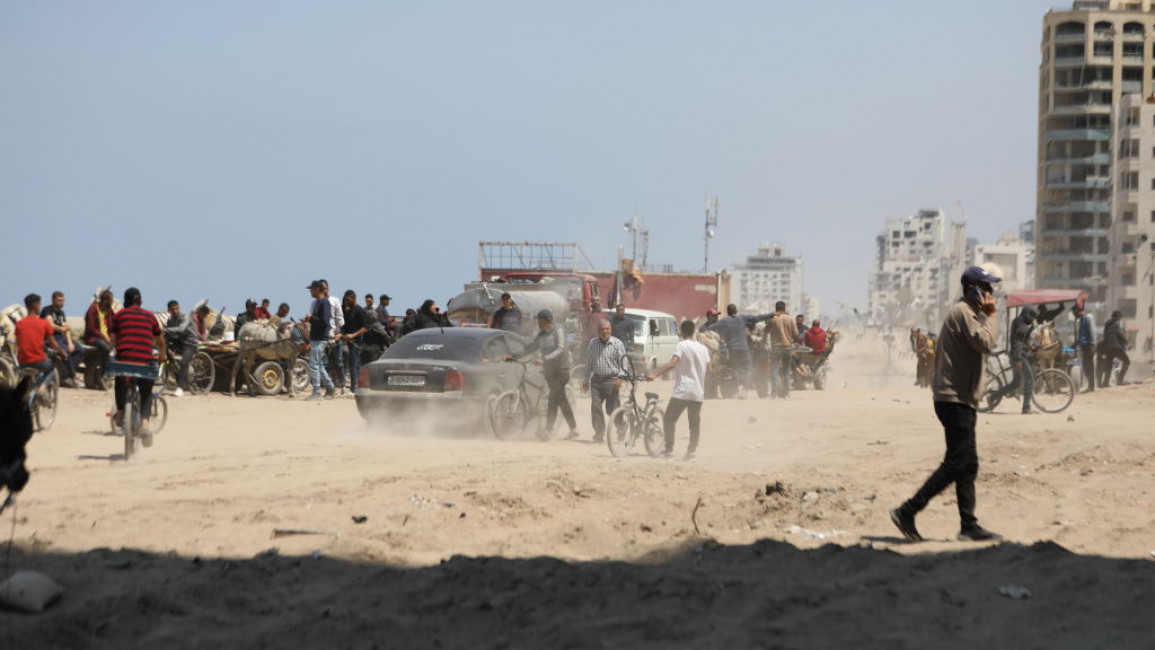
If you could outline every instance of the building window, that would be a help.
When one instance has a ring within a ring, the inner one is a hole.
[[[1119,158],[1135,158],[1139,156],[1139,143],[1137,139],[1129,139],[1119,141]]]
[[[1131,211],[1123,211],[1121,218],[1123,222],[1135,222],[1135,212]]]
[[[1119,308],[1123,313],[1123,318],[1135,318],[1137,311],[1137,299],[1121,299],[1119,302]]]
[[[1135,286],[1135,282],[1134,275],[1130,273],[1125,273],[1121,275],[1121,286]]]
[[[1119,182],[1121,190],[1136,190],[1138,186],[1138,172],[1121,172]]]
[[[1121,242],[1120,251],[1121,254],[1130,254],[1134,252],[1134,243],[1130,241]]]

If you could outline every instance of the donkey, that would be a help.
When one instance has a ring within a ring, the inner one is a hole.
[[[0,488],[6,487],[11,495],[19,492],[26,484],[29,478],[29,474],[24,464],[26,458],[25,447],[33,432],[32,414],[28,407],[28,393],[33,390],[32,377],[24,377],[15,388],[0,385]]]

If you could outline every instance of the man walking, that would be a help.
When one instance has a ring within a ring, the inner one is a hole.
[[[689,444],[684,460],[693,460],[699,442],[701,409],[705,396],[705,379],[710,357],[708,349],[693,339],[696,327],[692,320],[687,319],[682,322],[679,328],[681,338],[669,362],[656,370],[647,380],[663,375],[670,370],[674,369],[674,386],[663,420],[665,444],[661,457],[668,458],[673,454],[676,423],[683,411],[687,412],[690,433]]]
[[[984,388],[984,359],[995,346],[997,338],[996,302],[991,285],[1002,280],[973,265],[962,274],[963,297],[948,311],[938,338],[933,387],[935,413],[944,429],[947,451],[941,464],[912,498],[890,512],[891,520],[909,541],[923,541],[915,525],[915,516],[936,496],[954,482],[956,489],[957,505],[961,522],[959,541],[999,541],[1002,536],[980,527],[975,516],[975,480],[978,470],[975,430],[977,407]]]
[[[1101,347],[1100,376],[1099,387],[1109,387],[1114,360],[1119,358],[1122,364],[1115,384],[1120,386],[1125,384],[1125,376],[1129,368],[1130,361],[1126,351],[1129,346],[1121,321],[1123,315],[1120,310],[1114,310],[1104,326]]]
[[[1083,392],[1094,392],[1096,381],[1095,358],[1096,354],[1095,335],[1095,329],[1093,316],[1087,313],[1082,305],[1076,305],[1074,312],[1076,323],[1075,343],[1081,354],[1083,377],[1087,384]]]
[[[325,367],[325,359],[326,347],[333,337],[331,329],[331,305],[325,294],[324,285],[319,281],[314,281],[307,287],[313,299],[309,314],[305,318],[309,328],[310,366],[310,376],[313,392],[307,400],[314,401],[322,399],[321,388],[324,384],[325,392],[324,399],[335,395],[335,387]]]
[[[542,356],[534,362],[543,367],[543,372],[548,388],[548,397],[545,427],[538,435],[546,441],[553,429],[559,408],[569,427],[569,432],[565,440],[571,440],[578,436],[576,422],[565,389],[570,379],[571,360],[563,331],[554,325],[552,310],[544,309],[537,314],[538,334],[524,349],[523,355],[537,351]],[[511,355],[509,359],[517,359]]]
[[[987,396],[988,404],[993,405],[1022,385],[1022,414],[1028,414],[1032,412],[1030,407],[1034,386],[1033,370],[1030,363],[1030,341],[1033,323],[1038,313],[1031,307],[1027,305],[1013,321],[1009,338],[1010,346],[1009,356],[1012,364],[1012,382]]]
[[[717,332],[724,342],[728,364],[735,373],[739,382],[739,398],[744,397],[744,391],[751,387],[751,355],[748,342],[747,329],[748,325],[769,320],[774,314],[767,314],[756,316],[739,315],[737,306],[731,303],[727,307],[727,316],[708,326],[703,329]]]
[[[792,319],[786,312],[785,302],[777,301],[774,312],[767,327],[768,334],[771,344],[771,396],[782,399],[788,399],[792,380],[793,364],[792,351],[794,342],[799,334],[796,320]]]
[[[597,326],[598,335],[590,340],[587,346],[586,374],[582,389],[591,393],[591,418],[594,430],[593,443],[603,442],[606,429],[605,417],[619,407],[619,389],[626,374],[623,366],[626,350],[621,341],[612,337],[610,323],[603,319]]]

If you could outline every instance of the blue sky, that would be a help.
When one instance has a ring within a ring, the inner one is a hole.
[[[651,232],[649,262],[701,270],[705,195],[721,197],[721,219],[709,252],[712,268],[740,262],[762,241],[778,241],[805,258],[805,286],[831,312],[837,299],[864,307],[875,238],[886,220],[936,206],[967,218],[969,235],[988,241],[1034,215],[1038,43],[1047,2],[828,1],[400,2],[327,1],[51,2],[7,0],[0,7],[0,207],[5,239],[0,304],[62,288],[76,316],[97,284],[138,285],[154,310],[173,297],[188,305],[204,296],[235,313],[249,296],[289,302],[297,315],[308,305],[307,282],[325,276],[335,289],[390,294],[400,310],[430,297],[443,302],[476,276],[478,240],[576,241],[596,264],[609,268],[629,236],[621,225],[638,212]]]

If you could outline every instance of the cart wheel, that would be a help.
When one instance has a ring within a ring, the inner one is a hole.
[[[275,361],[265,361],[258,365],[253,374],[251,380],[257,392],[261,395],[268,396],[279,395],[282,390],[284,378],[282,369],[279,363]]]
[[[292,385],[295,393],[302,393],[308,390],[310,386],[310,374],[308,361],[299,357],[293,365],[291,375]]]
[[[201,395],[206,394],[211,391],[215,381],[215,367],[211,357],[206,352],[200,351],[193,358],[190,364],[189,373],[189,388],[190,392],[196,395]]]

